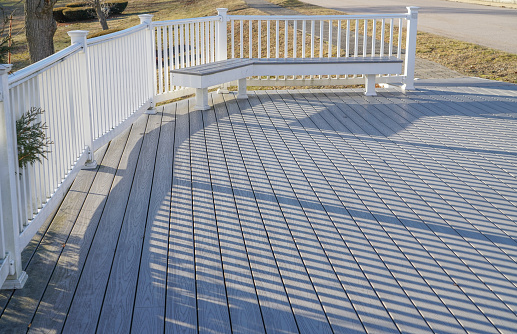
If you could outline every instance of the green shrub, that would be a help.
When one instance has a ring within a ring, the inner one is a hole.
[[[48,146],[54,144],[46,135],[45,131],[47,127],[45,123],[38,122],[39,115],[41,115],[44,111],[40,108],[33,107],[28,112],[24,113],[20,119],[16,121],[17,141],[18,151],[19,167],[22,168],[37,161],[42,163],[42,158],[46,158],[46,153],[50,153]]]
[[[76,2],[74,3],[69,3],[65,5],[66,7],[71,8],[85,7],[92,6],[88,3],[86,2]]]
[[[95,12],[93,8],[91,7],[74,7],[72,8],[66,8],[63,10],[63,14],[65,17],[67,21],[71,22],[75,21],[88,20],[96,18]]]
[[[108,6],[109,6],[109,11],[110,15],[112,15],[121,14],[126,8],[128,4],[128,1],[126,0],[111,0],[104,3]]]
[[[57,22],[71,22],[85,20],[95,19],[96,17],[95,9],[89,3],[83,2],[77,2],[73,3],[66,4],[66,7],[55,8],[53,12],[54,18]],[[103,3],[109,7],[108,16],[120,14],[127,8],[128,2],[127,0],[110,0]]]
[[[120,28],[113,28],[106,30],[102,30],[96,33],[94,33],[90,35],[88,35],[88,38],[93,38],[101,36],[112,33],[117,32],[123,30]]]
[[[67,20],[63,13],[63,11],[67,8],[65,7],[61,7],[59,8],[54,8],[53,11],[53,16],[56,21],[61,23],[66,22],[67,22]]]

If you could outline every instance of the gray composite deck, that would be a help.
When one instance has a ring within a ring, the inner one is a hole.
[[[379,89],[377,97],[364,97],[362,89],[330,90],[259,91],[250,93],[248,100],[236,101],[232,95],[212,95],[214,108],[207,111],[188,111],[189,100],[164,106],[157,115],[141,116],[131,129],[97,152],[98,170],[82,170],[53,220],[40,231],[23,254],[29,279],[25,289],[0,292],[0,333],[127,333],[265,333],[517,333],[517,86],[481,79],[420,80],[417,91],[404,94],[397,89]]]

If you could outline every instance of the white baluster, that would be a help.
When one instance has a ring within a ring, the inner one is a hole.
[[[306,56],[306,20],[303,20],[302,23],[303,23],[302,30],[302,44],[301,42],[302,48],[302,58],[305,58]]]
[[[86,129],[86,133],[88,137],[84,139],[87,146],[87,152],[88,156],[87,161],[85,164],[85,168],[90,169],[96,168],[97,164],[94,158],[94,148],[93,143],[94,139],[93,128],[92,110],[91,97],[91,91],[90,68],[88,58],[89,57],[86,37],[89,31],[83,31],[77,30],[68,32],[68,34],[71,38],[71,45],[78,43],[82,46],[83,50],[80,54],[80,61],[81,67],[79,71],[81,77],[84,81],[86,89],[83,89],[82,94],[84,94],[84,100],[86,103],[83,107],[84,118],[83,123]]]
[[[337,57],[341,57],[341,48],[342,30],[342,21],[340,20],[338,20],[337,35]]]

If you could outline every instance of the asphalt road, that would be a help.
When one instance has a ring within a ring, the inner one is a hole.
[[[517,9],[495,7],[482,5],[441,0],[301,0],[304,2],[343,11],[349,14],[401,13],[407,11],[405,6],[416,6],[420,7],[419,11],[418,30],[477,44],[517,54]]]

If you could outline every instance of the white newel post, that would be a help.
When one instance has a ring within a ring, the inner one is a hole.
[[[405,61],[404,80],[404,84],[402,88],[405,90],[410,90],[414,89],[414,76],[415,62],[416,52],[417,30],[418,11],[419,7],[409,6],[411,7],[407,7],[408,11],[407,18],[407,27],[406,46]]]
[[[0,284],[2,289],[17,289],[22,288],[27,279],[27,274],[22,270],[21,255],[21,249],[19,241],[20,230],[17,203],[16,167],[18,162],[16,136],[16,121],[15,116],[11,109],[10,105],[8,81],[8,73],[13,65],[0,65],[0,175],[0,201],[1,207],[0,226],[0,249],[2,252],[3,260],[0,272]]]
[[[147,50],[149,50],[148,55],[148,59],[145,61],[147,69],[149,73],[148,80],[149,89],[150,105],[145,114],[156,114],[155,101],[155,95],[157,84],[157,75],[156,62],[154,61],[156,49],[155,44],[155,35],[154,30],[152,26],[152,14],[142,14],[138,16],[140,20],[140,24],[144,24],[147,25],[149,32],[147,42],[145,46],[142,46]]]
[[[80,44],[83,50],[80,54],[79,65],[80,66],[79,73],[80,76],[83,80],[84,86],[82,90],[82,101],[86,101],[83,107],[85,111],[83,109],[83,124],[86,128],[84,132],[86,137],[84,141],[87,147],[87,152],[88,156],[84,168],[87,169],[92,169],[97,167],[97,163],[94,158],[94,148],[93,143],[94,139],[93,126],[93,120],[91,94],[91,83],[87,39],[88,31],[75,30],[67,32],[71,39],[71,45]]]
[[[218,15],[220,19],[216,24],[216,39],[215,44],[216,48],[215,53],[215,60],[218,61],[227,59],[227,28],[229,19],[227,14],[228,10],[227,8],[217,8]],[[229,82],[222,85],[222,88],[218,89],[218,93],[228,93],[227,87],[229,86]]]
[[[218,16],[220,17],[220,21],[217,22],[216,35],[216,61],[223,60],[227,60],[227,27],[228,17],[227,13],[228,9],[226,8],[217,8]]]

